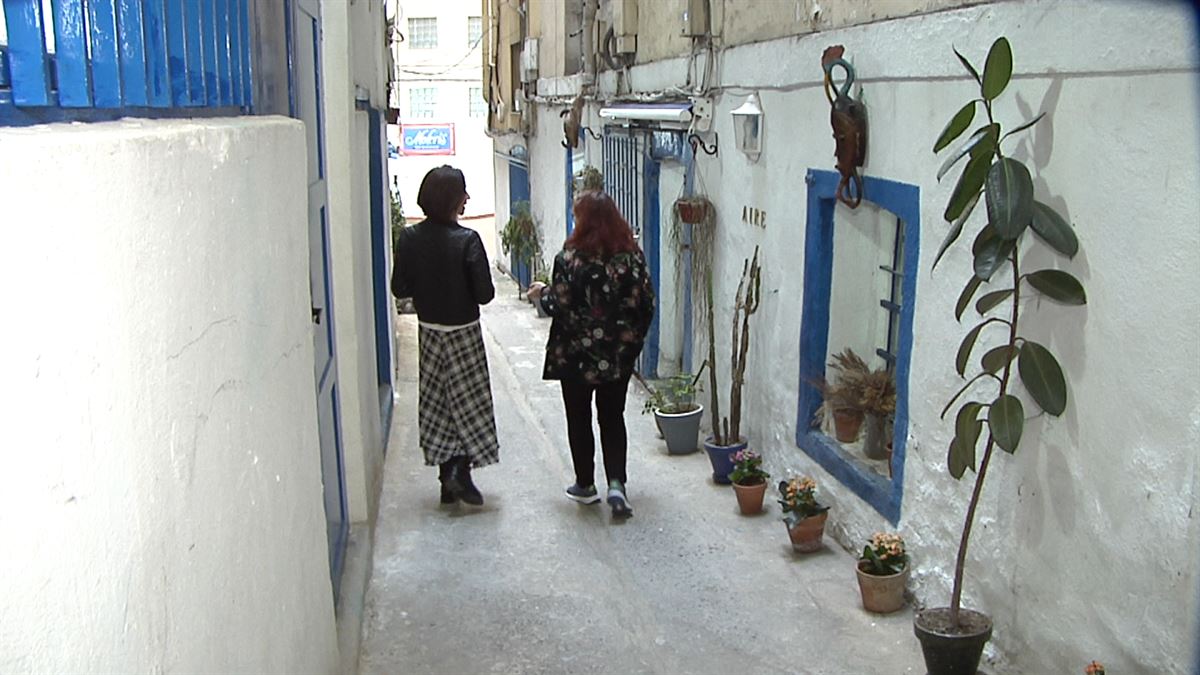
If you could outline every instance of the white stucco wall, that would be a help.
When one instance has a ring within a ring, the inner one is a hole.
[[[3,414],[5,486],[0,492],[0,598],[0,672],[333,672],[336,650],[322,495],[313,375],[313,335],[309,312],[305,139],[301,124],[280,118],[239,118],[235,120],[127,122],[0,129],[0,175],[9,241],[0,254],[0,283],[10,290],[10,318],[3,342],[9,379]]]
[[[705,181],[720,212],[716,285],[718,355],[728,353],[729,314],[743,259],[762,246],[764,299],[753,321],[744,418],[748,435],[777,477],[796,472],[813,474],[833,509],[829,532],[853,551],[876,529],[892,529],[878,514],[795,447],[807,168],[833,169],[833,147],[819,64],[825,46],[843,43],[862,80],[871,125],[866,174],[920,186],[922,217],[912,364],[908,453],[900,529],[909,542],[915,564],[911,587],[924,605],[945,605],[971,481],[956,482],[946,473],[945,458],[952,431],[937,415],[960,381],[953,369],[953,354],[969,326],[953,320],[953,304],[970,272],[969,244],[960,244],[931,275],[929,266],[948,227],[940,217],[954,182],[934,179],[942,160],[929,151],[942,126],[976,89],[950,50],[955,45],[981,67],[991,41],[1004,34],[1013,44],[1017,75],[995,110],[1008,129],[1045,109],[1048,117],[1009,150],[1030,164],[1040,196],[1070,216],[1083,247],[1072,263],[1038,252],[1028,262],[1062,265],[1088,287],[1089,307],[1061,309],[1047,300],[1029,304],[1022,332],[1053,347],[1067,372],[1072,396],[1063,419],[1031,418],[1018,456],[997,455],[985,490],[967,565],[966,603],[990,612],[997,626],[988,654],[995,673],[1077,672],[1094,657],[1116,672],[1189,673],[1196,600],[1195,446],[1200,442],[1200,347],[1194,334],[1200,318],[1195,269],[1200,263],[1200,189],[1195,25],[1185,3],[1002,2],[739,47],[724,52],[715,118],[721,154],[705,163]],[[759,91],[765,113],[765,150],[756,164],[735,150],[730,113],[752,91]],[[624,81],[645,92],[683,85],[687,62],[676,59],[633,68]],[[766,210],[766,229],[741,223],[743,205]],[[602,95],[614,95],[615,79],[601,77]],[[541,134],[531,144],[558,144],[558,137]],[[728,390],[727,367],[721,368],[723,397]]]
[[[383,433],[376,365],[376,339],[373,296],[368,137],[368,114],[355,108],[356,95],[365,91],[372,106],[381,106],[387,98],[379,71],[384,53],[381,2],[322,1],[322,52],[326,172],[334,319],[346,489],[351,521],[367,521],[382,469]]]

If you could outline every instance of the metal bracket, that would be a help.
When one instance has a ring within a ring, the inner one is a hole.
[[[719,135],[714,132],[714,140],[711,147],[704,143],[698,134],[693,133],[688,135],[687,141],[691,147],[693,156],[697,154],[698,150],[709,156],[716,156],[718,152],[718,147]]]

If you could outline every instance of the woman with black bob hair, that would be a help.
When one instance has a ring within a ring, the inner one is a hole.
[[[594,396],[608,490],[606,496],[615,518],[633,515],[626,489],[627,434],[623,415],[629,381],[654,315],[655,295],[645,260],[628,224],[609,195],[600,191],[586,191],[574,203],[575,230],[554,259],[551,285],[533,284],[528,294],[553,318],[546,350],[543,379],[560,381],[576,482],[566,488],[566,497],[583,504],[596,504],[602,499],[594,483],[594,442],[591,423],[592,400]]]
[[[490,302],[495,294],[487,256],[479,234],[457,223],[469,198],[462,171],[447,165],[430,170],[421,183],[417,202],[427,218],[415,225],[401,229],[397,239],[391,288],[397,298],[412,298],[419,321],[419,435],[426,465],[438,465],[442,504],[462,502],[480,506],[484,499],[472,480],[470,470],[500,461],[487,358],[481,332],[479,306]]]

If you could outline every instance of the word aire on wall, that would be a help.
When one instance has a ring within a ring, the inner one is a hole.
[[[405,124],[402,128],[401,145],[400,152],[405,155],[456,155],[454,124],[450,123],[442,124]]]

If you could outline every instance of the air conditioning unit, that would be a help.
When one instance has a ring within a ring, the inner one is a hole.
[[[537,81],[538,75],[538,38],[526,38],[521,52],[520,77],[522,83],[533,83]]]

